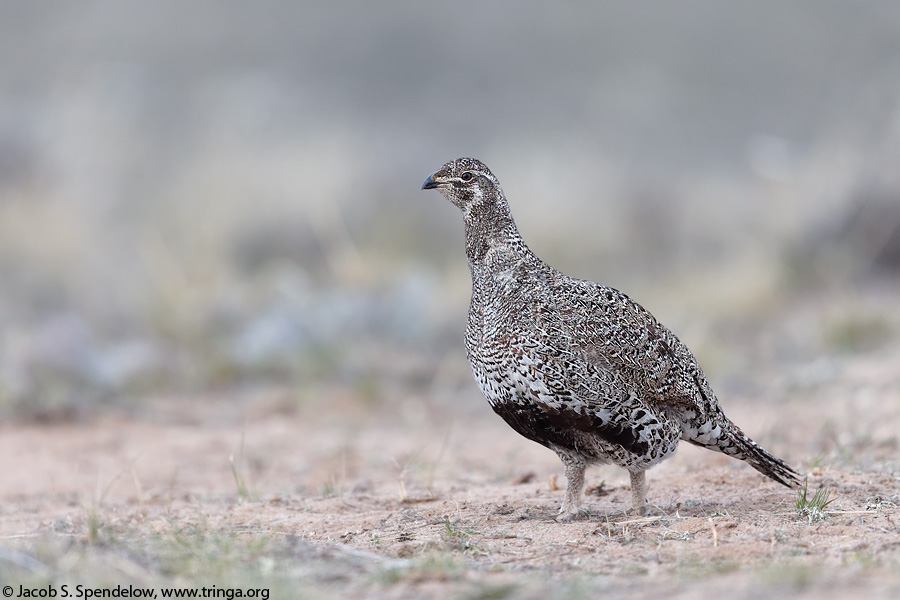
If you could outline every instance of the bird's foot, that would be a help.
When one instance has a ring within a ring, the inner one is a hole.
[[[581,507],[568,507],[564,505],[555,519],[557,522],[566,523],[571,522],[585,518],[587,515],[587,511]]]
[[[636,506],[633,506],[629,509],[624,511],[624,514],[628,516],[645,516],[647,513],[647,509],[646,505],[640,505]]]
[[[581,511],[576,510],[572,512],[561,513],[556,516],[555,520],[560,523],[565,523],[574,522],[584,515]]]

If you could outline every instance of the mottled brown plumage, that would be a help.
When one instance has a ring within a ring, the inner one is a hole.
[[[568,485],[559,518],[569,519],[577,515],[583,498],[584,470],[588,464],[612,463],[627,469],[631,476],[633,510],[643,513],[646,493],[645,470],[674,454],[680,439],[747,461],[763,474],[789,487],[799,484],[797,474],[786,463],[761,448],[726,417],[691,351],[671,332],[635,301],[617,290],[587,281],[571,278],[544,263],[532,253],[519,235],[498,180],[482,162],[462,157],[444,165],[424,182],[423,189],[437,189],[464,213],[466,249],[473,287],[465,340],[469,361],[479,386],[495,412],[522,435],[555,451],[564,464]]]

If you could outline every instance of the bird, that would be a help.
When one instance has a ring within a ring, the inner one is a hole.
[[[521,237],[497,177],[479,159],[459,158],[448,162],[424,180],[422,190],[436,189],[462,212],[465,229],[465,248],[472,281],[472,292],[465,332],[465,347],[474,378],[494,412],[519,434],[554,451],[563,464],[568,486],[556,520],[567,522],[583,516],[584,476],[587,465],[614,464],[629,471],[632,501],[629,514],[646,514],[646,470],[674,455],[680,440],[748,462],[756,470],[786,487],[800,486],[799,474],[785,462],[762,448],[726,417],[696,357],[680,339],[637,302],[612,287],[567,276],[538,258]]]

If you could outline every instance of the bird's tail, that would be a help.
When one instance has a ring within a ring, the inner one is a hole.
[[[788,487],[797,487],[801,485],[799,474],[785,462],[767,451],[755,442],[720,412],[715,421],[719,424],[706,434],[687,437],[683,438],[690,443],[721,452],[737,459],[746,461],[756,470],[777,482]],[[701,426],[700,431],[707,429]]]

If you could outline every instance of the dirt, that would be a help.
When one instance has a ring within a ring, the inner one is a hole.
[[[566,484],[556,455],[510,431],[472,389],[449,402],[413,395],[389,405],[368,403],[344,390],[322,390],[315,401],[299,407],[284,400],[291,393],[158,399],[130,416],[107,416],[88,423],[52,425],[6,425],[0,431],[0,544],[21,547],[33,538],[60,538],[86,543],[97,520],[106,530],[150,535],[197,523],[214,530],[245,531],[289,540],[365,574],[398,568],[403,575],[375,585],[350,575],[351,583],[329,587],[338,596],[361,585],[368,593],[398,597],[480,594],[488,588],[544,597],[543,586],[584,585],[618,597],[639,597],[662,585],[675,596],[693,596],[696,583],[743,598],[787,591],[818,597],[894,597],[900,590],[900,465],[896,432],[900,429],[900,352],[885,350],[862,357],[845,357],[825,369],[806,364],[786,378],[772,378],[768,392],[722,400],[727,413],[753,437],[807,475],[809,494],[828,489],[832,501],[822,514],[801,514],[796,507],[798,493],[764,478],[744,463],[683,444],[677,456],[648,472],[650,513],[641,517],[625,514],[630,502],[627,473],[610,465],[589,469],[586,516],[572,523],[555,522]]]

